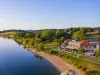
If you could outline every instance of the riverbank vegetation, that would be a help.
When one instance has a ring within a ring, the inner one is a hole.
[[[60,57],[69,63],[75,66],[81,70],[81,71],[85,72],[86,75],[99,75],[100,73],[100,67],[99,67],[100,65],[96,64],[86,61],[79,59],[67,53],[62,52],[58,50],[56,50],[52,47],[60,48],[60,46],[66,38],[67,39],[71,39],[76,38],[78,40],[82,40],[87,38],[85,36],[87,32],[91,32],[94,30],[91,28],[72,28],[68,30],[64,29],[62,30],[51,30],[49,29],[41,30],[35,33],[36,32],[18,32],[13,35],[13,39],[20,44],[24,45],[24,47],[29,48],[34,48],[39,51],[42,51],[49,54],[55,55]],[[78,35],[81,35],[76,33],[82,33],[82,36],[78,37]],[[82,51],[79,51],[80,54],[82,54]],[[81,47],[80,50],[82,50]]]

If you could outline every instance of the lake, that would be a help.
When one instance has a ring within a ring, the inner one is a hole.
[[[4,38],[0,37],[0,75],[60,75],[59,71],[50,63],[49,62],[49,61],[42,57],[31,52],[26,49],[23,48],[23,46],[21,46],[13,40],[12,39]]]

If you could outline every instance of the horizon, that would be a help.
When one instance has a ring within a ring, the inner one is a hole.
[[[15,29],[17,30],[21,29],[22,30],[32,30],[49,29],[64,29],[72,27],[100,27],[100,1],[96,0],[73,0],[42,0],[44,1],[38,0],[6,0],[0,0],[0,31],[3,30]]]
[[[49,30],[47,29],[53,30],[54,29],[55,30],[64,29],[77,28],[83,28],[81,27],[71,27],[69,28],[50,28],[46,29],[48,28],[43,29],[10,29],[0,30],[0,31],[13,30],[22,30],[26,31],[31,30],[35,31],[36,30],[36,31],[39,30],[47,30],[45,29]],[[100,28],[100,27],[82,27],[85,28]]]

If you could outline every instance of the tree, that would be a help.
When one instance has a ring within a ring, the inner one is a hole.
[[[79,40],[81,41],[86,39],[85,35],[83,34],[85,33],[80,33],[79,36]]]
[[[24,37],[24,33],[20,32],[16,32],[13,36],[15,38],[17,38]]]
[[[35,36],[38,38],[42,37],[41,36],[41,33],[43,32],[40,31],[38,32],[37,32]]]
[[[26,38],[30,38],[31,36],[31,34],[30,33],[26,33],[25,36]]]
[[[76,32],[72,35],[73,39],[78,40],[79,40],[79,34],[80,33]]]
[[[82,27],[81,29],[80,27],[80,32],[81,32],[85,35],[87,31],[86,28]]]
[[[75,28],[70,28],[70,30],[73,36],[73,33],[80,31],[84,34],[86,34],[88,32],[93,32],[94,31],[93,28],[89,27],[83,27],[79,28],[81,27],[76,28],[74,27]]]
[[[28,45],[31,46],[33,46],[35,42],[33,38],[31,39],[29,39]]]
[[[96,52],[96,56],[99,57],[100,57],[100,50],[99,48]]]
[[[23,44],[25,45],[30,41],[28,39],[23,39]]]
[[[98,33],[100,36],[100,30],[99,28]]]
[[[35,38],[35,41],[36,43],[40,43],[42,41],[41,38]]]
[[[65,30],[56,30],[56,33],[55,34],[57,38],[58,39],[63,36],[67,35],[67,31]]]
[[[61,42],[62,44],[64,40],[64,37],[61,37],[58,41],[58,42],[61,46]]]
[[[38,46],[38,50],[41,51],[45,50],[44,49],[44,47],[42,43],[41,42]]]
[[[33,32],[30,34],[33,36],[35,36],[35,33]]]
[[[42,38],[44,42],[46,40],[51,41],[52,39],[52,30],[45,29],[47,30],[43,30],[41,34],[41,38]]]
[[[82,55],[84,51],[82,47],[81,46],[78,50],[78,52],[81,56]]]
[[[85,39],[86,39],[86,38],[83,32],[79,31],[77,32],[76,32],[72,35],[73,39],[81,41]]]

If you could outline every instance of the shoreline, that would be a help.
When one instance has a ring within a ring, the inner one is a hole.
[[[67,69],[71,69],[75,74],[76,75],[84,75],[80,70],[69,64],[65,61],[59,57],[54,55],[52,55],[42,52],[40,52],[34,49],[28,48],[28,50],[43,57],[48,60],[51,64],[55,66],[56,69],[57,67],[57,69],[60,73],[65,71]]]

